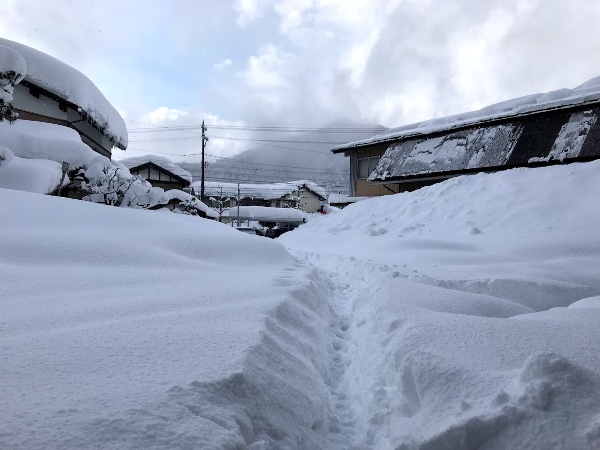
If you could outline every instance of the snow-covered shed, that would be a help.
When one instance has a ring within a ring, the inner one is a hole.
[[[22,55],[26,63],[27,69],[25,77],[14,89],[12,105],[18,113],[21,120],[26,120],[51,123],[65,126],[77,130],[83,142],[102,155],[110,158],[113,146],[125,150],[129,142],[125,123],[121,116],[89,78],[75,69],[53,57],[27,46],[6,39],[0,38],[0,46],[9,47]]]
[[[119,161],[128,168],[131,174],[139,176],[150,182],[153,186],[162,188],[166,191],[171,189],[182,190],[190,185],[192,181],[192,177],[190,173],[175,164],[168,159],[164,157],[152,155],[142,155],[144,156],[126,158]]]
[[[332,149],[333,153],[342,153],[350,158],[350,196],[383,195],[412,190],[455,176],[485,171],[489,172],[518,167],[531,167],[590,160],[600,158],[600,76],[574,89],[563,89],[543,94],[535,94],[492,105],[477,111],[423,122],[389,130],[372,138],[338,146]]]
[[[318,212],[328,196],[325,189],[313,182],[306,180],[291,181],[293,182],[258,184],[239,184],[240,204],[244,206],[259,206],[285,208],[290,207],[297,207],[305,212]],[[215,208],[225,208],[237,205],[236,200],[238,196],[238,183],[205,182],[205,194],[208,204]],[[192,186],[195,192],[201,192],[201,182],[194,182]]]

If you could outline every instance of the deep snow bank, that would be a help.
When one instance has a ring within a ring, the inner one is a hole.
[[[292,258],[278,242],[240,232],[222,224],[193,217],[139,210],[114,208],[89,203],[0,189],[0,307],[0,448],[214,448],[265,448],[324,448],[326,441],[328,417],[327,392],[328,308],[317,276],[307,265]]]
[[[571,449],[600,448],[600,309],[596,300],[600,292],[600,233],[599,220],[600,162],[539,169],[525,169],[455,179],[414,192],[358,202],[336,214],[317,219],[278,239],[290,249],[302,255],[339,284],[338,312],[346,314],[348,326],[340,357],[344,368],[335,396],[348,399],[341,412],[353,423],[352,444],[333,448],[460,449],[552,448]]]

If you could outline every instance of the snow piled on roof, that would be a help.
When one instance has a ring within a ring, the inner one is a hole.
[[[21,54],[26,62],[27,73],[24,79],[34,84],[77,105],[99,124],[103,128],[106,135],[112,138],[125,149],[128,144],[128,135],[125,122],[118,112],[104,96],[91,80],[77,70],[51,56],[27,46],[0,37],[0,45],[6,46],[15,50]]]
[[[277,183],[251,184],[240,183],[239,187],[242,198],[248,198],[270,200],[275,200],[290,195],[296,195],[301,188],[305,187],[322,197],[324,199],[328,198],[325,189],[313,182],[306,180],[299,180],[297,181]],[[205,182],[205,195],[211,197],[220,197],[222,192],[223,197],[237,197],[238,191],[238,183],[214,182]],[[192,184],[195,191],[200,192],[201,186],[201,182],[197,181]]]
[[[458,177],[417,191],[360,201],[333,215],[325,215],[279,238],[293,253],[308,260],[332,282],[328,297],[341,325],[335,328],[340,374],[332,394],[339,414],[350,424],[332,439],[331,448],[486,448],[493,449],[600,448],[600,311],[598,299],[600,292],[600,235],[598,202],[600,161],[595,162]]]
[[[184,179],[190,183],[192,182],[192,175],[188,172],[175,164],[165,157],[152,155],[144,155],[142,156],[125,158],[118,161],[128,168],[133,169],[147,163],[152,163]]]
[[[430,120],[389,129],[383,133],[374,136],[370,138],[333,147],[333,151],[340,151],[354,147],[369,145],[379,142],[414,136],[420,136],[432,133],[487,121],[521,115],[549,109],[559,108],[587,103],[595,102],[600,100],[600,76],[592,79],[573,89],[561,89],[546,93],[534,94],[506,101],[485,107],[479,110]]]
[[[355,196],[353,197],[343,194],[331,193],[328,198],[328,203],[331,204],[349,203],[353,203],[371,198],[372,197],[359,197]]]
[[[27,65],[22,55],[18,52],[6,46],[0,45],[0,79],[3,74],[14,73],[14,75],[10,77],[10,82],[8,85],[0,84],[0,99],[6,103],[12,102],[13,98],[12,96],[14,85],[19,83],[27,71]]]
[[[239,207],[233,207],[229,210],[223,211],[223,216],[235,219],[238,217],[242,220],[260,221],[269,222],[302,222],[306,220],[306,214],[301,210],[293,208],[282,208],[255,206],[241,206]]]
[[[0,123],[0,145],[8,147],[16,156],[24,158],[52,160],[60,164],[65,161],[69,163],[72,169],[78,167],[87,168],[93,160],[98,158],[108,161],[108,159],[95,152],[87,145],[83,143],[79,134],[73,129],[59,125],[47,123],[22,120],[18,120],[11,124],[5,121]]]

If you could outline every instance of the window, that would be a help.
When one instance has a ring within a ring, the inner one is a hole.
[[[156,170],[152,168],[150,168],[149,178],[147,179],[152,180],[160,181],[160,173]]]
[[[367,179],[376,167],[380,159],[379,155],[374,157],[360,158],[358,160],[358,179]]]

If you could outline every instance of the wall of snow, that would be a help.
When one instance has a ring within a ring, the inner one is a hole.
[[[82,142],[79,134],[74,129],[54,124],[20,120],[18,120],[12,124],[5,122],[0,123],[0,144],[11,149],[15,155],[23,158],[51,160],[60,164],[64,161],[69,163],[72,169],[79,167],[86,168],[95,158],[107,159],[99,155],[88,146]]]

